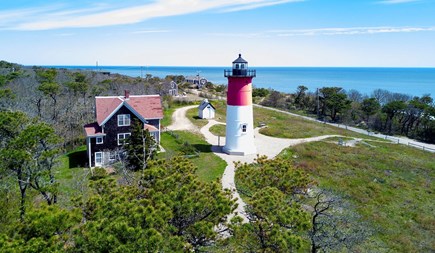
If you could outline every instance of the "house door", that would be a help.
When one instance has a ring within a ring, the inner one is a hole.
[[[103,164],[103,152],[95,152],[95,167],[101,167]]]

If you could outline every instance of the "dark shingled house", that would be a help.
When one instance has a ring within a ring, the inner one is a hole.
[[[161,98],[159,95],[131,95],[126,90],[124,96],[100,96],[96,97],[96,122],[83,126],[86,133],[87,154],[89,167],[105,166],[118,160],[125,139],[129,137],[131,132],[132,123],[137,120],[142,122],[144,129],[148,129],[150,133],[155,139],[158,144],[160,141],[160,121],[163,117],[163,112]]]

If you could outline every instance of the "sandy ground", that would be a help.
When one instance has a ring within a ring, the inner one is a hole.
[[[199,131],[199,129],[186,117],[186,113],[189,109],[194,108],[199,106],[195,105],[191,105],[193,106],[188,106],[180,108],[176,110],[175,111],[172,116],[172,124],[167,127],[168,130],[184,130],[195,131]]]

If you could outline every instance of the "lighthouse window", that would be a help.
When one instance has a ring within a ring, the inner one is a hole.
[[[236,64],[236,69],[239,69],[239,64]]]
[[[245,133],[247,132],[247,124],[242,124],[242,132]]]
[[[244,69],[245,67],[245,65],[243,64],[241,64],[241,69]]]

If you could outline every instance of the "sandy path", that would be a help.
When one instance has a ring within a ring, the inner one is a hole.
[[[172,116],[172,124],[167,127],[168,130],[182,130],[195,131],[199,131],[199,129],[186,117],[186,113],[189,109],[194,108],[199,106],[195,105],[191,105],[193,106],[188,106],[176,109]]]
[[[231,156],[222,152],[222,148],[225,144],[225,137],[218,137],[212,134],[209,130],[210,127],[216,124],[224,124],[210,119],[208,124],[200,129],[200,131],[204,136],[207,142],[212,145],[212,151],[221,158],[227,162],[227,166],[222,177],[222,185],[224,189],[229,189],[233,192],[233,197],[237,199],[238,208],[235,211],[239,216],[243,218],[244,222],[248,222],[245,211],[246,204],[242,199],[237,191],[235,183],[235,169],[234,162],[240,161],[241,162],[252,163],[257,156],[257,155],[265,155],[271,158],[276,156],[284,149],[290,146],[296,145],[301,143],[317,141],[336,136],[338,135],[328,135],[309,138],[297,139],[285,139],[266,136],[259,133],[259,128],[254,129],[255,140],[255,144],[257,148],[257,154],[242,156]],[[228,218],[231,219],[232,215]]]

